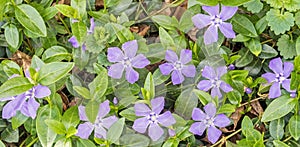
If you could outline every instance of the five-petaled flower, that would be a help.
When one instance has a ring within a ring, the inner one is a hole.
[[[225,127],[229,125],[230,124],[230,120],[229,119],[226,115],[222,114],[217,114],[216,116],[216,108],[214,104],[212,103],[210,103],[205,106],[204,107],[205,113],[201,110],[198,108],[194,108],[192,114],[192,119],[197,122],[195,122],[192,124],[189,130],[191,132],[194,134],[199,135],[201,136],[204,132],[206,128],[207,130],[208,139],[211,143],[215,143],[218,140],[222,133],[219,129],[216,128],[216,126],[219,127]]]
[[[289,92],[291,93],[295,93],[296,91],[290,89],[290,84],[291,80],[289,79],[288,78],[293,70],[294,69],[294,65],[292,63],[288,62],[284,62],[284,65],[279,57],[278,58],[272,59],[269,64],[269,68],[275,73],[268,72],[263,74],[262,77],[266,79],[269,82],[267,83],[272,83],[272,86],[270,87],[269,94],[269,98],[276,98],[280,96],[281,96],[280,85]]]
[[[169,110],[160,115],[160,112],[163,110],[164,106],[164,98],[162,97],[157,97],[159,98],[152,99],[151,101],[151,105],[152,111],[146,104],[142,103],[136,103],[134,107],[136,116],[144,116],[141,118],[139,118],[135,120],[133,125],[133,129],[140,133],[145,133],[149,125],[148,134],[153,141],[157,141],[163,134],[164,132],[160,125],[167,127],[168,127],[176,123],[176,121]]]
[[[218,28],[220,28],[220,30],[224,35],[225,37],[230,38],[235,38],[235,33],[232,28],[232,24],[225,22],[225,21],[231,18],[236,12],[238,8],[239,7],[236,7],[222,6],[222,10],[219,14],[219,5],[215,5],[217,6],[202,6],[202,9],[207,12],[210,16],[202,14],[198,14],[192,17],[192,20],[195,26],[199,29],[201,29],[209,25],[210,25],[206,31],[204,35],[204,43],[206,44],[210,44],[217,41],[218,39]]]
[[[12,117],[16,115],[17,111],[19,111],[24,115],[33,119],[37,116],[36,115],[38,109],[40,105],[35,99],[36,98],[43,98],[49,96],[51,93],[50,89],[46,86],[45,86],[38,84],[26,92],[19,95],[7,98],[1,98],[0,101],[10,101],[3,107],[2,114],[2,118],[6,119],[10,119]],[[30,79],[30,76],[29,71],[26,71],[25,74],[28,79]],[[14,74],[13,77],[16,77]]]
[[[71,43],[74,48],[79,48],[81,45],[82,50],[85,51],[86,49],[86,47],[85,42],[80,45],[80,44],[76,38],[75,36],[72,36],[68,41]],[[91,18],[90,21],[90,28],[88,30],[88,34],[92,34],[94,31],[95,26],[94,19],[95,18]],[[72,22],[77,22],[76,20]]]
[[[221,80],[221,77],[227,72],[227,68],[225,66],[219,67],[216,70],[216,72],[212,67],[208,66],[205,66],[202,72],[202,76],[208,79],[209,80],[203,80],[198,83],[197,88],[204,91],[207,91],[211,89],[211,96],[213,97],[218,96],[218,98],[221,98],[222,96],[222,92],[221,94],[220,88],[226,93],[232,91],[233,89],[230,85]]]
[[[168,62],[163,64],[159,66],[160,70],[163,75],[167,75],[171,73],[172,71],[172,76],[171,78],[174,85],[182,83],[184,80],[185,79],[184,76],[189,77],[194,77],[196,72],[195,66],[193,65],[184,65],[188,63],[192,60],[192,53],[190,50],[184,49],[182,49],[180,54],[180,58],[179,60],[177,55],[174,51],[170,50],[168,50],[167,49],[165,58]]]
[[[110,112],[109,101],[107,100],[100,104],[99,109],[95,122],[89,122],[88,117],[87,119],[86,113],[90,113],[85,111],[85,107],[81,105],[81,106],[78,107],[79,112],[80,120],[85,121],[87,121],[84,123],[79,125],[78,127],[78,131],[76,135],[83,139],[88,139],[88,138],[94,129],[94,136],[98,138],[102,138],[106,139],[107,130],[105,129],[109,129],[111,126],[113,124],[118,120],[116,116],[114,116],[104,117]]]
[[[136,82],[139,78],[139,73],[132,68],[143,68],[149,64],[150,64],[150,61],[142,54],[140,54],[136,55],[138,49],[138,45],[137,40],[132,40],[134,41],[129,41],[124,43],[122,46],[122,51],[120,48],[116,47],[112,47],[108,48],[108,52],[107,57],[110,62],[118,62],[115,64],[111,65],[108,71],[108,75],[113,78],[117,79],[121,79],[124,69],[126,70],[126,78],[128,82],[132,84]]]

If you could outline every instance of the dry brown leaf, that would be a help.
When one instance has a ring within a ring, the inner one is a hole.
[[[262,114],[264,111],[262,107],[259,102],[260,101],[253,101],[255,102],[251,102],[251,107],[252,105],[253,110],[255,110],[255,111],[259,116],[262,115]]]
[[[235,130],[240,119],[242,115],[242,113],[244,110],[244,106],[237,108],[236,111],[229,117],[234,121],[234,125],[233,130]]]
[[[70,102],[69,101],[68,97],[61,91],[57,91],[57,92],[61,97],[63,104],[63,110],[66,110],[68,107]]]
[[[144,25],[143,24],[141,28],[140,26],[140,30],[138,34],[138,35],[143,36],[145,36],[150,28],[150,26]]]
[[[31,64],[31,57],[24,53],[18,50],[13,54],[12,59],[12,61],[16,62],[18,65],[24,69],[24,71],[28,70]]]
[[[95,5],[97,7],[103,7],[104,5],[104,4],[103,0],[96,0]]]

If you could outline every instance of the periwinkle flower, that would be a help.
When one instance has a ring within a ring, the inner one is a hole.
[[[202,76],[208,79],[209,80],[203,80],[198,83],[197,88],[204,91],[207,91],[211,89],[211,96],[213,97],[218,96],[218,98],[221,98],[222,96],[220,89],[224,92],[227,93],[233,90],[233,88],[228,84],[224,82],[221,78],[227,71],[227,69],[225,66],[219,67],[216,70],[216,72],[212,67],[208,66],[205,66],[202,72]]]
[[[235,69],[235,65],[231,64],[228,66],[228,70],[234,70]]]
[[[235,38],[235,33],[232,28],[232,24],[225,22],[225,21],[229,19],[235,14],[238,9],[238,7],[236,7],[222,6],[222,10],[219,14],[219,5],[215,5],[217,6],[202,6],[202,9],[208,13],[210,15],[198,14],[192,17],[192,20],[195,26],[199,29],[201,29],[207,26],[209,26],[205,33],[204,34],[204,43],[206,44],[210,44],[217,41],[218,39],[218,27],[222,33],[223,33],[225,37],[230,38]]]
[[[80,106],[78,107],[80,119],[81,120],[86,122],[78,126],[78,131],[76,135],[83,139],[88,139],[88,138],[94,129],[94,136],[98,138],[102,138],[106,139],[107,130],[105,129],[109,129],[111,126],[113,124],[118,120],[116,116],[114,116],[104,117],[110,112],[109,101],[107,100],[100,104],[99,109],[95,122],[89,122],[88,117],[87,119],[86,113],[90,113],[85,111],[85,107],[84,106]]]
[[[288,79],[290,75],[294,68],[294,66],[292,63],[288,62],[284,62],[284,65],[282,62],[281,58],[277,57],[279,58],[272,59],[269,64],[269,68],[275,73],[268,72],[263,74],[262,77],[266,79],[269,82],[267,83],[272,83],[272,86],[270,87],[269,94],[269,98],[276,98],[280,96],[281,96],[281,90],[280,86],[281,86],[289,92],[292,93],[292,92],[296,92],[295,90],[291,90],[290,88],[290,84],[291,80],[289,79]]]
[[[80,44],[76,38],[77,37],[73,36],[67,41],[71,43],[74,48],[79,48],[81,45],[82,50],[85,51],[86,49],[85,41],[84,43],[80,45]],[[88,34],[92,34],[94,31],[95,25],[94,18],[91,18],[90,21],[90,28],[88,30]],[[78,20],[72,20],[72,23],[78,22]]]
[[[244,89],[245,93],[250,94],[252,93],[252,89],[248,87],[247,87],[245,88]]]
[[[230,120],[229,119],[226,115],[222,114],[217,114],[216,116],[216,108],[214,104],[212,103],[210,103],[205,106],[204,105],[204,109],[205,113],[201,110],[198,108],[194,108],[192,114],[192,118],[195,122],[191,126],[189,130],[191,132],[194,134],[199,135],[201,136],[207,128],[207,131],[208,139],[211,143],[215,143],[218,140],[222,133],[219,129],[216,128],[216,126],[219,127],[225,127],[229,125],[230,124]]]
[[[138,49],[138,45],[137,40],[133,40],[131,41],[125,42],[122,46],[122,51],[120,48],[116,47],[112,47],[108,48],[108,52],[107,57],[108,61],[115,63],[116,64],[111,65],[108,71],[108,75],[113,78],[117,79],[121,78],[124,70],[125,68],[126,73],[125,78],[126,76],[127,81],[132,84],[136,82],[139,78],[139,73],[132,68],[143,68],[149,64],[150,64],[150,61],[142,54],[140,54],[136,55]]]
[[[163,75],[169,75],[172,71],[172,75],[171,78],[174,85],[182,83],[184,80],[185,79],[184,76],[189,77],[194,77],[196,72],[195,66],[193,65],[184,65],[188,63],[192,60],[192,53],[190,50],[185,49],[181,50],[181,51],[179,60],[177,55],[174,51],[170,50],[167,50],[166,53],[165,60],[168,61],[168,62],[161,65],[159,67],[160,70]]]
[[[160,114],[164,107],[164,98],[162,97],[157,97],[159,98],[152,99],[151,102],[151,110],[146,104],[142,103],[136,103],[134,107],[136,116],[144,116],[141,118],[139,118],[135,120],[132,128],[136,131],[140,133],[145,133],[148,127],[149,127],[148,132],[148,134],[153,141],[157,141],[163,134],[164,132],[160,125],[167,127],[168,127],[176,123],[176,121],[172,115],[170,111],[167,111],[162,114]]]

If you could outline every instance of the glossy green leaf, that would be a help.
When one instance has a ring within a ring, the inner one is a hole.
[[[85,112],[87,117],[90,122],[94,123],[97,117],[99,109],[99,103],[93,100],[90,100],[86,106],[85,108]]]
[[[15,62],[11,60],[4,60],[0,63],[3,65],[3,71],[5,72],[8,77],[10,77],[14,75],[14,74],[21,75],[22,73],[22,71],[19,65]]]
[[[79,14],[80,18],[84,18],[86,16],[86,12],[87,6],[86,7],[87,1],[88,0],[71,0],[71,5]]]
[[[261,53],[262,49],[262,46],[259,40],[255,39],[251,38],[253,39],[251,39],[247,42],[244,43],[247,48],[256,56],[257,56]]]
[[[203,5],[212,6],[214,6],[218,4],[218,0],[196,0],[199,2]]]
[[[8,80],[0,86],[0,98],[5,98],[15,96],[25,92],[30,89],[34,86],[28,79],[29,78],[21,77],[16,77]]]
[[[246,17],[242,15],[236,14],[232,19],[232,21],[233,29],[237,32],[243,35],[251,37],[255,37],[258,36],[255,28],[252,22]]]
[[[262,122],[266,122],[274,120],[282,117],[289,113],[291,111],[292,111],[297,102],[297,99],[293,99],[286,95],[277,98],[270,103],[263,114],[262,118]]]
[[[39,70],[38,75],[37,81],[43,85],[49,85],[56,82],[61,79],[65,76],[73,69],[74,65],[74,63],[62,62],[53,62],[46,64]]]
[[[197,96],[202,104],[205,105],[212,101],[212,98],[210,94],[204,91],[196,89],[193,90],[193,91]]]
[[[300,36],[299,36],[296,41],[296,51],[298,57],[300,54]]]
[[[222,114],[227,113],[231,114],[231,113],[235,112],[236,108],[236,106],[231,104],[225,104],[221,106],[220,107],[218,110],[217,114]]]
[[[1,0],[0,3],[0,14],[3,14],[5,8],[7,4],[8,1],[9,3],[9,0]],[[3,15],[0,15],[0,21],[2,21]]]
[[[58,62],[64,60],[70,60],[70,59],[72,55],[69,53],[68,52],[64,47],[58,46],[53,46],[49,48],[43,53],[42,60],[47,63],[52,62]]]
[[[176,46],[173,39],[167,31],[161,27],[159,29],[159,34],[160,40],[162,44],[165,49],[171,49],[175,50],[176,48]]]
[[[81,96],[86,99],[91,99],[91,95],[89,90],[87,88],[79,86],[73,86],[73,89]]]
[[[120,112],[120,114],[121,116],[126,118],[127,119],[131,121],[133,121],[138,118],[137,117],[135,114],[135,111],[133,107],[130,107]]]
[[[12,48],[16,48],[18,47],[20,38],[19,39],[20,35],[18,29],[15,25],[11,24],[7,26],[6,25],[4,33],[5,37],[5,38],[7,42]]]
[[[149,92],[149,96],[148,98],[149,100],[154,98],[155,96],[155,89],[154,80],[151,72],[149,72],[145,80],[144,87],[144,88],[147,92],[148,94]]]
[[[273,30],[276,35],[282,34],[291,29],[289,28],[292,27],[294,24],[295,18],[294,18],[292,13],[288,12],[285,12],[281,14],[279,9],[271,9],[270,11],[266,13],[266,19],[268,22],[269,27],[270,25],[272,32]]]
[[[113,143],[117,143],[121,136],[125,125],[125,118],[121,118],[113,124],[111,126],[108,130],[107,133],[107,140],[111,141]]]
[[[163,83],[170,78],[170,75],[163,75],[159,69],[158,69],[154,71],[153,76],[154,85],[157,86]]]
[[[176,100],[175,105],[175,112],[181,116],[185,118],[191,118],[193,109],[196,107],[197,107],[198,102],[198,98],[196,94],[194,93],[192,89],[187,89],[183,91]]]
[[[78,44],[82,44],[85,39],[87,35],[87,28],[85,24],[81,21],[77,22],[72,23],[72,25],[71,26],[73,35],[77,38],[75,39],[80,43]]]
[[[255,27],[257,31],[258,34],[261,34],[263,31],[264,33],[264,31],[268,25],[268,21],[266,20],[266,16],[265,16],[260,19],[255,23]]]
[[[249,64],[253,61],[253,56],[249,49],[243,48],[239,51],[239,52],[238,54],[242,57],[238,59],[237,58],[235,66],[238,67],[243,67]]]
[[[45,37],[47,36],[47,32],[45,24],[43,19],[37,10],[33,7],[27,4],[22,4],[15,7],[15,14],[16,18],[22,25],[24,27],[36,35],[43,37]]]
[[[68,5],[62,4],[58,4],[54,6],[56,7],[55,8],[61,13],[65,16],[70,17],[68,18],[73,18],[77,19],[79,18],[78,15],[78,11],[72,7]]]
[[[289,131],[292,137],[296,140],[298,140],[300,136],[300,119],[299,115],[295,115],[291,117],[289,121],[288,128],[289,126]]]
[[[178,22],[176,18],[165,15],[156,15],[152,17],[151,17],[153,21],[157,23],[162,27],[164,27],[164,28],[169,30],[174,29],[178,26]]]
[[[66,129],[67,131],[71,126],[75,127],[77,126],[80,120],[79,117],[78,107],[76,106],[72,106],[72,107],[67,109],[64,113],[62,117],[62,122]]]
[[[120,144],[124,146],[133,147],[144,147],[149,146],[150,142],[150,139],[147,137],[143,135],[139,134],[125,134],[120,137]]]
[[[15,129],[19,127],[20,126],[25,123],[28,118],[28,117],[19,112],[18,111],[14,117],[13,117],[11,122],[13,130],[14,129]]]
[[[279,140],[274,140],[273,143],[275,147],[290,147],[290,146]]]
[[[14,130],[11,126],[7,126],[5,130],[1,132],[1,140],[9,143],[17,143],[19,140],[19,136],[20,138],[19,134],[19,130],[18,128]]]
[[[239,6],[252,0],[221,0],[221,3],[226,6]]]
[[[266,44],[263,44],[262,47],[262,51],[260,55],[259,54],[259,58],[266,59],[270,59],[277,56],[278,54],[278,52],[272,47]]]
[[[284,128],[285,124],[284,119],[280,118],[282,119],[277,119],[270,122],[269,129],[271,135],[274,139],[278,139],[278,140],[282,139],[282,138],[284,134]]]
[[[79,147],[96,147],[96,146],[91,140],[83,139],[78,139],[76,142],[76,146]]]
[[[49,128],[55,132],[55,133],[60,134],[64,134],[66,133],[66,129],[64,125],[64,124],[59,121],[52,119],[46,119],[45,122]]]
[[[91,95],[92,93],[93,99],[95,99],[100,100],[104,95],[107,89],[108,85],[108,80],[107,71],[106,69],[102,67],[101,69],[101,73],[98,74],[98,75],[88,86],[90,90]]]
[[[242,96],[241,95],[238,91],[234,90],[229,92],[225,95],[227,95],[228,99],[229,100],[231,104],[235,104],[235,105],[239,104],[242,100]]]
[[[247,131],[245,130],[254,129],[254,126],[251,119],[247,116],[245,116],[242,121],[241,127],[242,129],[242,133],[246,136]]]
[[[284,59],[292,59],[296,54],[296,45],[294,41],[290,39],[291,38],[287,35],[285,34],[283,35],[279,38],[277,44],[279,52],[280,50],[280,55],[283,56]]]
[[[58,10],[54,7],[49,7],[45,9],[41,12],[41,15],[45,21],[52,19],[58,12]]]

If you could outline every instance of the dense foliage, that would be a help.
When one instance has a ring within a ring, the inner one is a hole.
[[[161,146],[166,147],[189,146],[222,146],[269,147],[300,146],[300,117],[299,113],[300,67],[300,0],[138,0],[0,0],[0,114],[0,146],[79,146]]]

